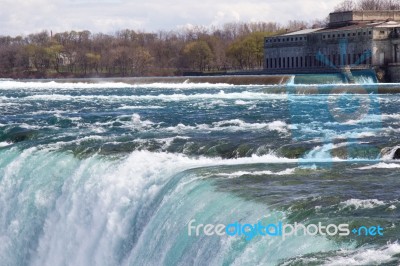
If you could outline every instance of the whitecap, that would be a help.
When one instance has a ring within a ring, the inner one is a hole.
[[[179,133],[179,132],[191,130],[202,131],[238,131],[257,130],[261,130],[265,129],[271,131],[276,131],[282,133],[288,133],[288,126],[285,122],[281,121],[276,121],[264,123],[248,123],[240,119],[232,119],[230,120],[224,120],[212,123],[211,125],[207,124],[198,124],[193,126],[187,125],[180,123],[175,126],[167,127],[165,130]]]
[[[231,178],[239,177],[245,175],[257,176],[268,175],[279,175],[277,176],[284,175],[290,175],[295,173],[296,168],[289,168],[281,171],[275,172],[269,170],[261,171],[239,171],[231,173],[220,173],[216,175],[221,176],[225,176]]]
[[[374,265],[391,262],[397,260],[396,255],[400,254],[400,246],[397,242],[386,245],[381,248],[370,248],[360,249],[355,251],[349,250],[343,250],[339,252],[337,256],[332,257],[328,259],[324,265],[327,266],[357,265]]]
[[[392,163],[388,163],[380,162],[380,163],[363,167],[357,168],[358,169],[362,170],[379,169],[391,169],[400,168],[400,164]]]
[[[370,209],[381,206],[385,205],[387,204],[383,201],[376,199],[368,199],[364,200],[358,199],[350,199],[340,203],[340,209],[350,208],[355,209]]]
[[[0,142],[0,149],[2,147],[6,147],[11,145],[13,143],[5,142]]]

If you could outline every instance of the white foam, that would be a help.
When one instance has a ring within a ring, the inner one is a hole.
[[[384,160],[393,160],[393,158],[397,150],[400,149],[400,145],[399,145],[397,146],[396,146],[390,149],[390,153],[384,154],[383,154],[381,159]]]
[[[213,89],[224,88],[231,88],[235,86],[237,86],[236,85],[225,83],[211,83],[207,82],[199,83],[184,82],[182,83],[157,83],[141,84],[137,84],[133,85],[133,87],[138,88],[145,88],[166,89],[176,89],[181,90],[192,89],[213,88]],[[261,85],[245,85],[247,86],[256,87]]]
[[[278,120],[267,124],[268,129],[273,130],[280,132],[287,132],[288,125],[285,122]]]
[[[0,142],[0,149],[2,147],[6,147],[12,145],[12,143],[6,142]]]
[[[255,100],[278,99],[286,99],[288,95],[284,94],[270,94],[259,92],[252,92],[248,91],[227,93],[221,91],[218,93],[208,93],[186,94],[176,94],[178,93],[170,94],[148,95],[132,95],[128,96],[110,95],[78,95],[76,96],[68,94],[39,94],[23,97],[24,100],[36,101],[40,100],[47,101],[97,101],[95,100],[118,102],[122,100],[126,101],[129,100],[135,101],[142,100],[160,100],[165,102],[182,101],[188,101],[202,99],[202,100],[209,99],[228,99],[235,100],[239,99],[246,100]]]
[[[361,249],[356,251],[346,250],[339,252],[338,256],[335,256],[329,259],[324,265],[327,266],[332,266],[355,265],[378,265],[378,264],[391,262],[397,260],[394,256],[400,254],[400,244],[396,243],[389,244],[381,248],[375,248],[377,249],[371,248]]]
[[[176,140],[186,140],[190,139],[190,137],[178,136],[176,136],[176,137],[160,139],[154,139],[159,142],[161,142],[159,141],[164,142],[164,144],[162,148],[165,150],[169,147],[170,147],[172,143]]]
[[[235,103],[237,105],[251,105],[255,102],[251,101],[246,101],[240,100],[236,100]]]
[[[193,126],[187,125],[181,123],[175,126],[167,127],[166,130],[178,133],[185,131],[235,131],[258,130],[263,130],[263,129],[271,131],[277,131],[281,133],[288,133],[288,126],[285,122],[281,121],[275,121],[267,123],[247,123],[242,120],[238,119],[233,119],[231,120],[226,120],[215,122],[210,125],[206,124],[201,124]]]
[[[354,77],[356,84],[376,84],[376,83],[373,77],[369,76],[357,76],[355,77]]]
[[[132,85],[120,82],[105,82],[91,83],[81,82],[71,83],[65,82],[67,83],[51,81],[45,82],[46,81],[36,82],[9,81],[0,81],[0,90],[28,89],[43,90],[55,90],[66,89],[70,90],[71,89],[94,89],[92,88],[98,89],[121,88],[134,88],[134,86]]]
[[[5,90],[24,89],[45,90],[52,89],[62,90],[85,89],[115,89],[122,88],[145,89],[167,89],[184,90],[208,88],[219,89],[225,89],[234,87],[235,85],[224,83],[206,83],[208,82],[200,83],[159,83],[137,84],[130,84],[122,82],[95,81],[91,82],[71,82],[49,81],[30,81],[26,82],[9,80],[0,80],[0,89]],[[245,85],[248,87],[259,87],[262,85]]]
[[[139,114],[135,113],[136,114],[133,114],[131,119],[134,126],[138,128],[147,127],[148,127],[154,124],[152,121],[148,120],[141,120],[141,118]]]
[[[136,106],[127,106],[126,105],[116,108],[119,110],[127,110],[144,109],[162,109],[165,107],[159,106],[138,106],[140,105]]]
[[[392,163],[388,163],[380,162],[380,163],[368,166],[357,168],[358,169],[362,170],[379,169],[391,169],[400,168],[400,164]]]
[[[388,119],[400,120],[400,114],[382,114],[379,116],[381,116],[383,120],[390,120]]]
[[[296,168],[289,168],[282,171],[274,172],[269,170],[261,171],[241,171],[230,173],[221,173],[217,175],[220,176],[225,176],[231,178],[239,177],[245,175],[259,176],[266,175],[279,175],[277,176],[284,175],[290,175],[294,173],[295,173]]]
[[[350,199],[340,203],[341,209],[347,208],[358,209],[371,209],[380,206],[386,205],[387,204],[383,201],[376,199],[368,199],[364,200],[358,199]]]

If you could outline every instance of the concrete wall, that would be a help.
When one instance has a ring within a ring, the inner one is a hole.
[[[354,11],[353,14],[353,19],[356,21],[370,21],[377,20],[384,21],[387,19],[398,21],[400,20],[400,11]]]
[[[372,51],[372,65],[375,66],[384,66],[394,62],[393,47],[392,43],[388,40],[376,40],[373,42]]]
[[[389,28],[375,28],[373,31],[373,39],[376,40],[383,40],[389,38],[390,32],[391,34],[391,29]]]
[[[329,14],[330,18],[330,24],[336,24],[344,22],[348,22],[353,20],[353,11],[348,11],[346,12],[339,12],[331,13]]]
[[[400,83],[400,64],[396,64],[396,65],[393,64],[388,67],[389,76],[390,78],[390,82],[393,82]]]
[[[379,55],[383,52],[388,59],[391,54],[390,49],[390,45],[387,45],[388,41],[383,42],[375,47],[375,56],[372,47],[373,42],[372,40],[373,36],[372,29],[368,28],[344,31],[336,30],[325,30],[321,32],[304,35],[279,36],[265,39],[265,70],[272,72],[281,72],[288,68],[294,72],[301,72],[305,69],[314,72],[318,69],[333,69],[345,65],[353,65],[360,66],[365,65],[364,68],[368,68],[371,64],[379,63]],[[365,52],[368,52],[373,55],[375,59],[370,59]]]
[[[400,11],[348,11],[344,12],[340,12],[330,13],[330,21],[329,26],[342,26],[348,24],[365,21],[365,22],[376,21],[384,21],[388,19],[396,21],[400,21]]]

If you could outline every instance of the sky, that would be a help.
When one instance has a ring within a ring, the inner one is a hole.
[[[317,0],[205,0],[198,1],[182,0],[99,0],[0,0],[0,35],[25,35],[46,30],[56,32],[75,30],[88,30],[92,32],[113,33],[118,30],[129,29],[150,32],[156,32],[160,30],[176,30],[193,26],[217,27],[229,22],[254,22],[259,21],[285,23],[290,20],[304,20],[308,21],[325,18],[341,0],[331,0],[327,1]]]

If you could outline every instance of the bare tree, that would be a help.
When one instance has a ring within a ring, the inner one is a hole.
[[[339,4],[335,9],[336,12],[346,11],[357,10],[400,10],[400,0],[360,0],[356,1],[352,0],[345,0]]]
[[[344,1],[340,3],[340,4],[336,6],[334,11],[337,12],[341,12],[355,10],[356,8],[356,4],[354,0],[344,0]]]
[[[290,20],[287,25],[287,30],[290,31],[294,31],[304,29],[309,27],[309,24],[305,21],[294,20]]]

